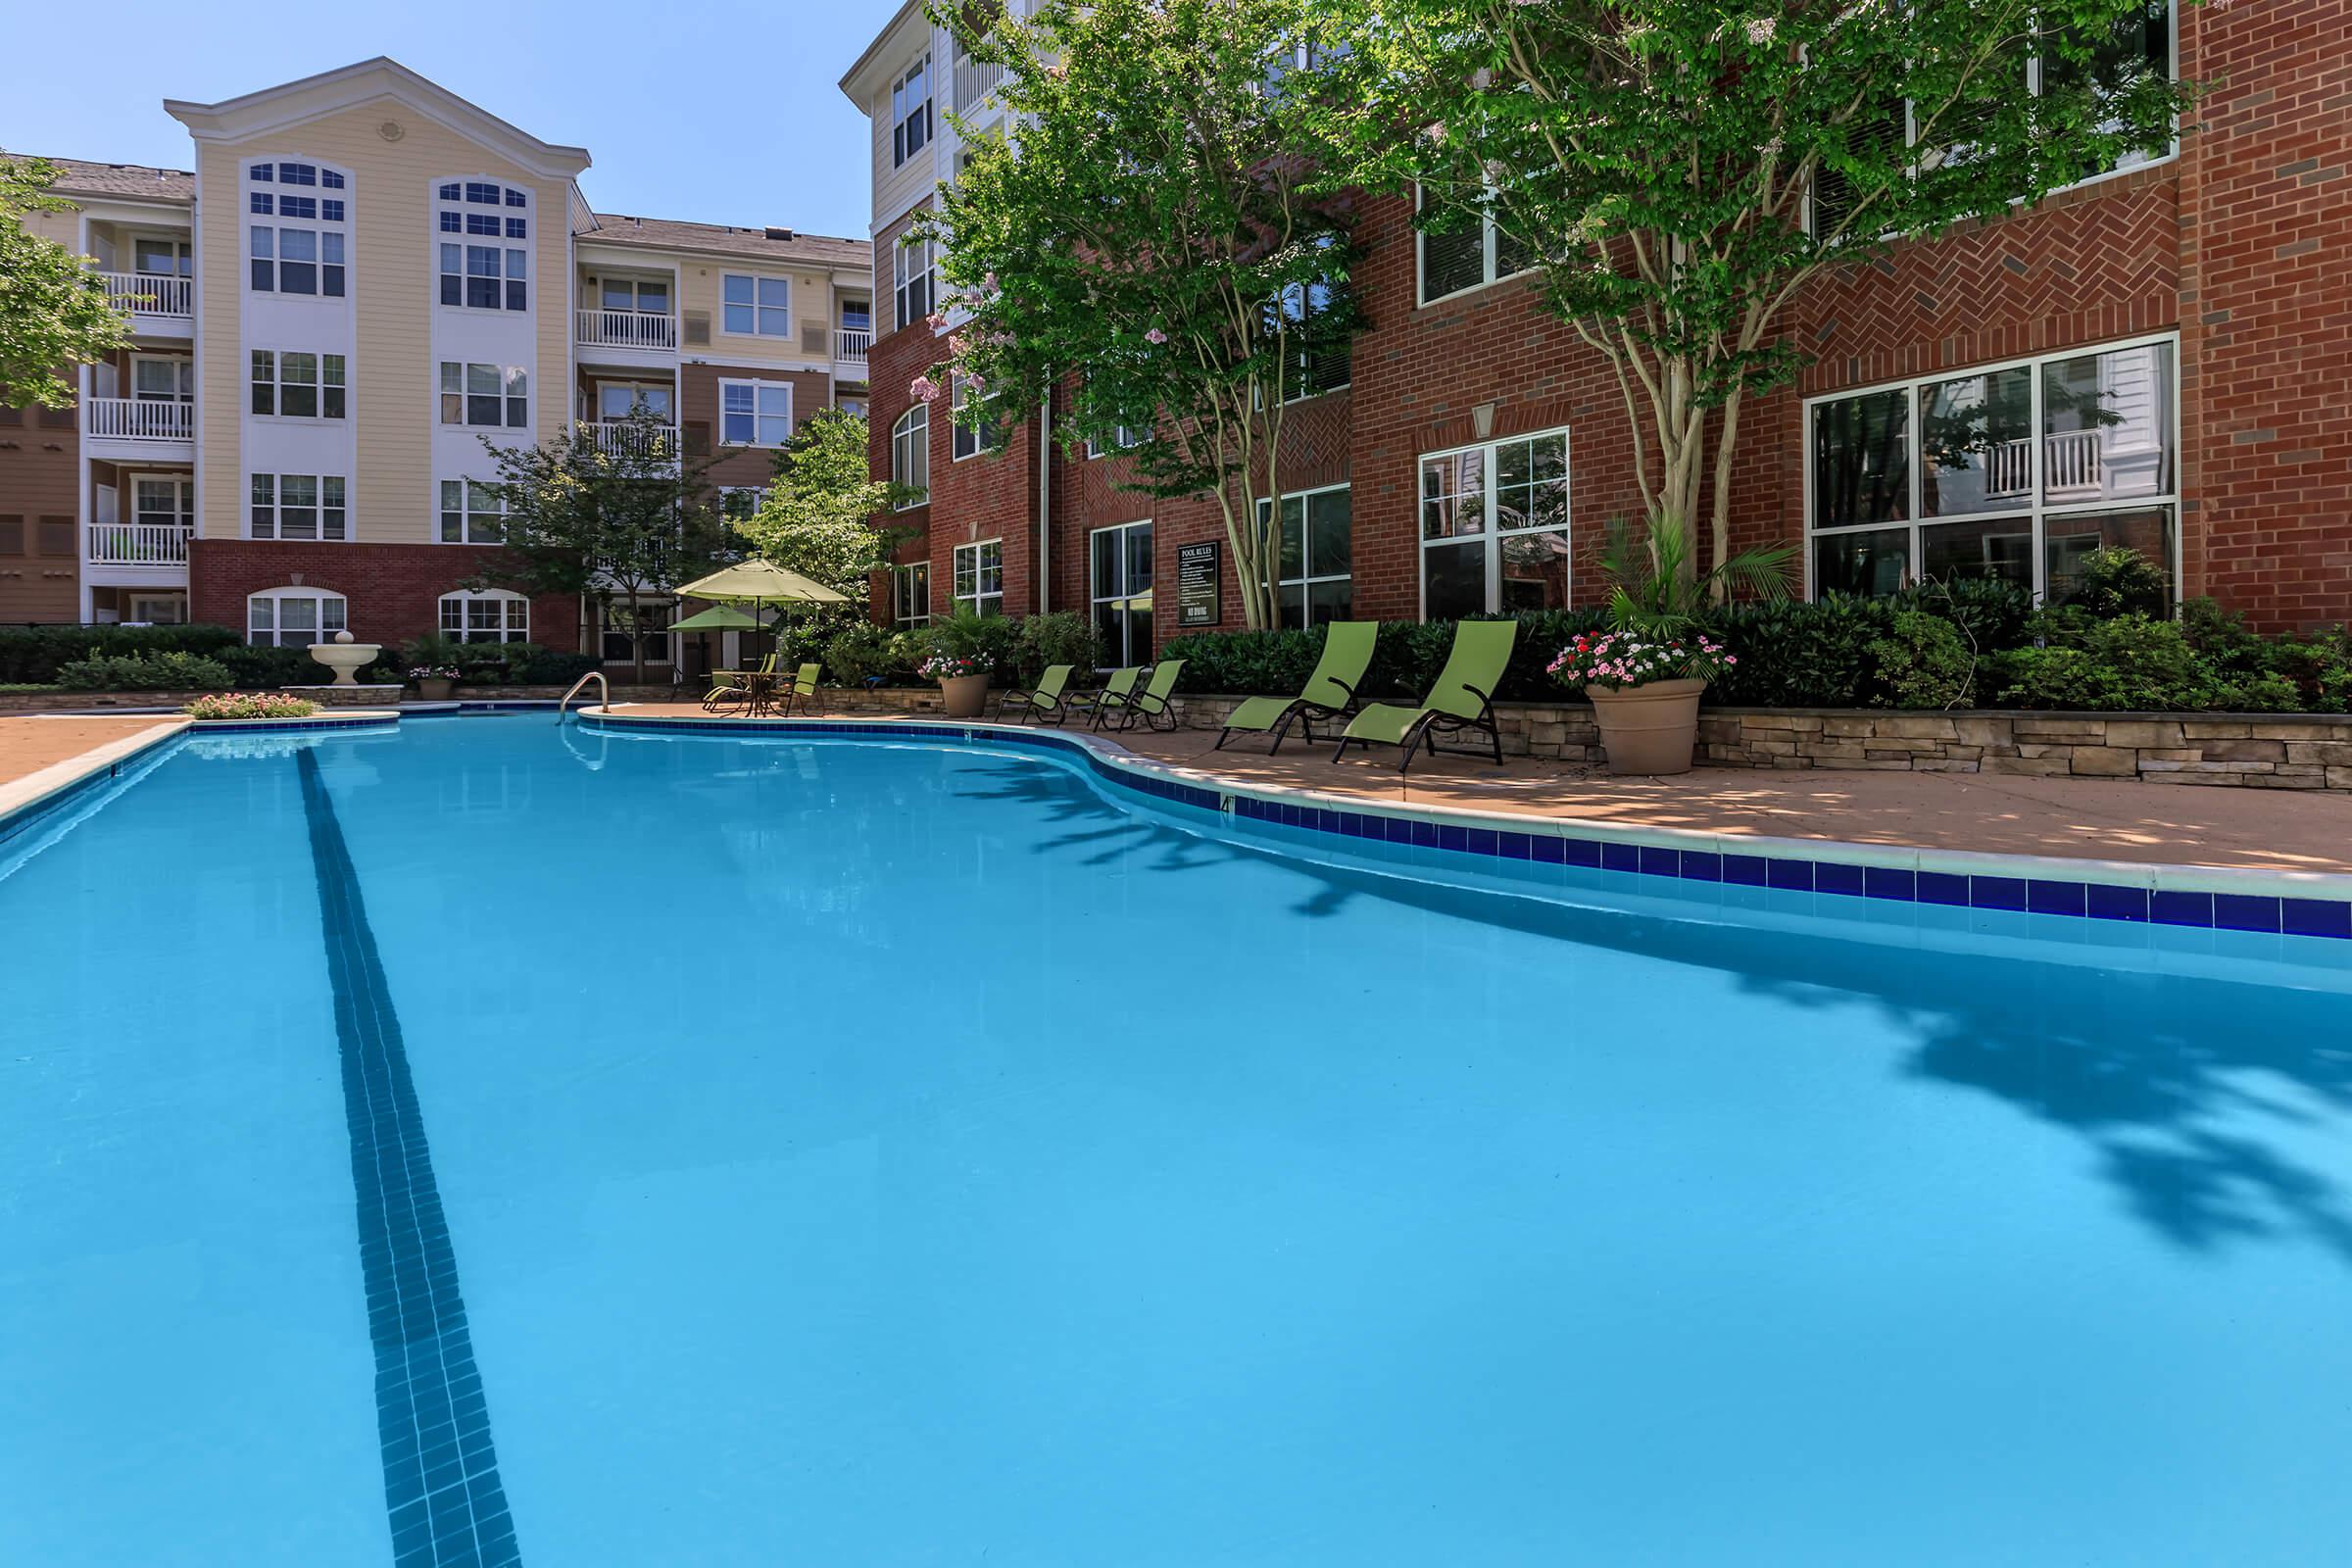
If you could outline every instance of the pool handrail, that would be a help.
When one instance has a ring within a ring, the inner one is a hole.
[[[559,703],[558,721],[560,725],[570,701],[592,680],[598,682],[603,693],[602,706],[609,709],[611,705],[610,684],[602,670],[590,670],[580,676],[567,691]]]

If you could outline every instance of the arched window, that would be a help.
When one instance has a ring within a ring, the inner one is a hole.
[[[434,181],[431,218],[437,242],[439,304],[451,307],[520,312],[528,310],[528,273],[532,196],[527,189],[478,175]]]
[[[249,282],[252,292],[284,296],[346,297],[350,201],[346,174],[322,165],[304,161],[280,160],[249,164],[246,169]]]
[[[900,416],[894,424],[892,439],[892,473],[894,482],[907,492],[895,505],[894,510],[906,510],[927,503],[928,473],[928,411],[926,405],[916,404]]]
[[[314,587],[285,586],[252,594],[248,600],[248,644],[254,646],[303,647],[333,640],[334,634],[348,628],[348,609],[345,597]]]
[[[529,600],[516,592],[496,590],[459,591],[443,595],[439,602],[440,628],[443,636],[464,642],[521,642],[529,640]]]

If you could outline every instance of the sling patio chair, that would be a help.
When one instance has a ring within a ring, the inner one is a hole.
[[[1145,666],[1129,666],[1113,670],[1102,688],[1092,694],[1068,699],[1066,704],[1072,712],[1090,712],[1095,714],[1097,728],[1104,710],[1120,707],[1132,693],[1145,670]]]
[[[1214,749],[1220,749],[1237,733],[1274,732],[1269,755],[1276,754],[1294,721],[1301,723],[1304,741],[1314,743],[1313,722],[1319,718],[1327,721],[1346,717],[1355,707],[1356,694],[1374,655],[1378,624],[1370,621],[1336,621],[1329,624],[1322,652],[1314,670],[1298,698],[1254,697],[1241,703],[1225,720]]]
[[[1459,622],[1449,658],[1424,701],[1416,708],[1388,704],[1368,704],[1346,726],[1333,760],[1340,760],[1349,744],[1388,744],[1402,747],[1399,773],[1408,769],[1416,748],[1424,746],[1434,756],[1441,750],[1434,737],[1440,732],[1483,731],[1489,737],[1495,764],[1502,763],[1498,733],[1492,713],[1492,698],[1508,663],[1519,628],[1516,620]]]
[[[1018,709],[1024,725],[1034,716],[1057,723],[1065,720],[1068,712],[1062,695],[1074,665],[1063,663],[1047,666],[1034,688],[1008,690],[1001,697],[996,715],[1001,722],[1008,709]]]
[[[1104,704],[1097,709],[1095,723],[1099,729],[1106,712],[1116,710],[1120,715],[1118,728],[1123,732],[1131,728],[1140,715],[1148,728],[1175,730],[1178,726],[1170,702],[1174,687],[1187,662],[1183,660],[1161,661],[1152,668],[1150,680],[1140,689],[1133,689],[1123,698],[1112,704],[1106,691]]]
[[[712,685],[701,704],[705,712],[717,712],[723,710],[747,707],[753,701],[754,691],[753,675],[772,673],[778,656],[770,653],[756,671],[736,670],[714,671],[711,677]]]
[[[819,662],[803,662],[789,681],[779,683],[778,692],[780,699],[776,710],[787,716],[791,714],[794,703],[799,702],[804,717],[808,713],[818,691],[821,669]]]

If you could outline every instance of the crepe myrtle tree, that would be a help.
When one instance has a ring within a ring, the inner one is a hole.
[[[1631,428],[1644,509],[1688,531],[1706,512],[1711,559],[1728,559],[1732,465],[1744,401],[1792,380],[1806,357],[1785,326],[1788,304],[1826,276],[1969,220],[1996,220],[2055,189],[2169,147],[2193,89],[2169,79],[2169,0],[1803,0],[1776,5],[1706,0],[1330,0],[1340,13],[1348,86],[1325,127],[1394,190],[1421,190],[1420,227],[1438,236],[1492,221],[1503,256],[1539,274],[1547,303],[1613,370]]]
[[[870,478],[867,420],[834,407],[812,415],[774,456],[774,475],[756,511],[735,524],[760,556],[860,602],[867,596],[871,574],[887,566],[894,547],[912,530],[875,526],[875,519],[906,495],[899,485]]]
[[[1064,450],[1125,448],[1121,487],[1159,497],[1212,496],[1221,510],[1248,626],[1278,623],[1279,508],[1259,501],[1281,495],[1282,436],[1290,404],[1330,377],[1353,319],[1347,286],[1350,202],[1328,157],[1341,146],[1308,128],[1326,107],[1317,48],[1323,15],[1310,0],[1047,0],[1029,17],[932,0],[929,14],[983,61],[1003,64],[1004,133],[967,135],[968,161],[913,232],[940,245],[945,309],[967,314],[948,341],[949,357],[911,387],[926,402],[950,393],[951,416],[974,427],[1011,428],[1056,393],[1065,412],[1053,425]]]
[[[595,638],[614,607],[624,607],[636,683],[644,683],[647,643],[663,629],[648,613],[666,603],[674,586],[702,575],[734,553],[736,542],[703,477],[710,464],[682,453],[673,427],[641,403],[623,418],[604,424],[599,435],[574,425],[538,446],[511,446],[483,437],[499,477],[482,485],[503,507],[502,549],[489,557],[466,584],[470,588],[502,587],[533,594],[575,595],[597,606],[597,624],[584,637]]]
[[[102,361],[130,341],[129,321],[111,300],[90,260],[29,230],[24,220],[32,213],[73,211],[74,204],[49,192],[58,172],[47,161],[0,159],[0,407],[73,408],[76,394],[60,369]]]

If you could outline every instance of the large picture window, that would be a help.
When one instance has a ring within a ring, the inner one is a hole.
[[[1092,530],[1090,537],[1090,598],[1093,620],[1112,666],[1148,663],[1152,659],[1152,522],[1148,519]]]
[[[1886,594],[1923,579],[1987,576],[2015,583],[2052,604],[2069,599],[2083,556],[2106,545],[2131,545],[2173,574],[2178,497],[2176,347],[2169,338],[2066,353],[1815,401],[1807,409],[1807,516],[1812,593]]]
[[[1570,569],[1568,431],[1556,431],[1496,441],[1422,458],[1420,501],[1422,607],[1425,619],[1452,618],[1484,612],[1521,612],[1567,607]]]
[[[438,259],[439,304],[450,307],[521,312],[527,310],[531,193],[525,189],[479,177],[435,182],[433,207]]]
[[[438,604],[441,635],[464,642],[521,642],[529,640],[529,601],[512,590],[458,591],[442,596]]]
[[[928,497],[928,410],[926,405],[918,404],[904,412],[894,423],[892,435],[892,479],[903,492],[893,509],[903,511],[926,504]]]
[[[956,547],[954,554],[954,598],[957,607],[986,616],[1004,613],[1002,540],[991,540]]]
[[[248,166],[246,210],[250,218],[266,220],[248,223],[249,285],[254,292],[292,296],[342,297],[346,294],[349,207],[344,173],[306,162],[285,161]]]
[[[789,382],[751,380],[720,380],[719,386],[721,418],[720,444],[729,446],[783,447],[793,433],[792,388]]]
[[[346,476],[285,473],[256,473],[251,476],[250,538],[310,541],[342,541],[348,538]]]
[[[304,647],[332,640],[334,634],[347,629],[347,601],[341,596],[313,589],[291,587],[269,590],[248,597],[248,645],[255,646]]]
[[[1350,617],[1352,611],[1351,491],[1345,484],[1282,498],[1278,590],[1281,624],[1287,628],[1298,628]],[[1270,500],[1259,501],[1259,517],[1265,518]]]

